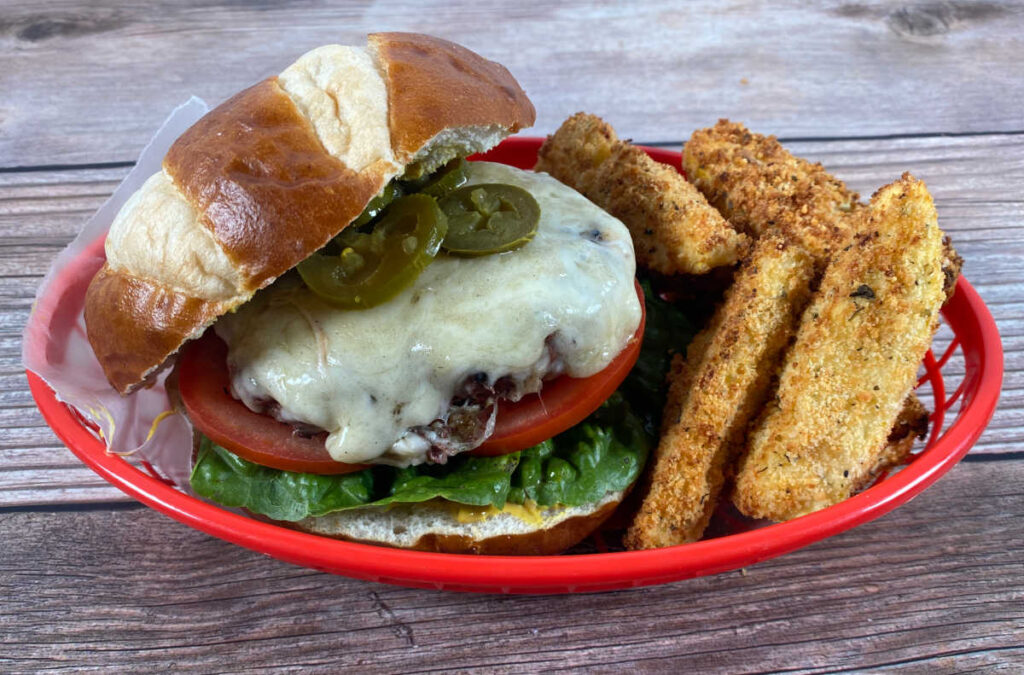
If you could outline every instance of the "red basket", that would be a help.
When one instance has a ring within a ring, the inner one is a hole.
[[[1002,381],[1003,357],[999,334],[990,313],[972,286],[961,277],[955,294],[942,312],[952,337],[939,360],[929,350],[920,384],[931,389],[934,406],[931,436],[924,448],[902,469],[879,478],[872,487],[834,506],[787,522],[762,526],[747,520],[738,524],[741,531],[690,544],[646,551],[524,557],[481,557],[398,550],[327,539],[245,517],[187,495],[155,474],[148,474],[117,455],[109,454],[75,411],[58,401],[50,388],[31,371],[28,375],[31,391],[45,419],[68,448],[103,478],[138,500],[196,529],[288,562],[360,579],[416,587],[463,591],[514,593],[559,593],[610,590],[670,582],[739,568],[789,552],[883,515],[923,491],[963,457],[982,432],[994,412]],[[541,138],[511,138],[481,158],[524,168],[533,167]],[[680,153],[654,148],[645,149],[655,159],[680,168]],[[943,369],[963,377],[948,398]],[[954,414],[951,407],[959,400],[960,407]]]

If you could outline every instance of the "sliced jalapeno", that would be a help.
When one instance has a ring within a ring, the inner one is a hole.
[[[358,228],[368,224],[383,212],[391,202],[403,195],[402,189],[396,182],[392,181],[385,186],[382,193],[374,197],[370,200],[362,213],[351,223],[350,227]]]
[[[447,230],[445,217],[432,197],[416,194],[399,198],[388,207],[370,233],[360,232],[350,226],[334,239],[341,249],[340,255],[314,254],[298,265],[298,271],[307,286],[323,299],[344,309],[363,309],[375,306],[393,297],[413,282],[435,257]]]
[[[414,191],[425,193],[439,199],[465,184],[468,180],[466,161],[462,157],[450,161],[432,174],[425,180],[413,184]]]
[[[540,216],[540,206],[529,192],[517,186],[507,184],[491,183],[462,187],[450,193],[439,202],[448,220],[448,232],[441,246],[450,253],[466,256],[478,256],[512,250],[529,242],[536,233]]]

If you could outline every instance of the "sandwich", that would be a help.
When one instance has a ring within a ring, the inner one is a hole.
[[[587,536],[612,514],[639,476],[655,439],[669,348],[679,345],[688,327],[675,309],[640,289],[629,230],[619,221],[552,177],[487,162],[464,160],[534,122],[534,107],[507,69],[457,45],[421,34],[370,34],[366,47],[325,46],[307,53],[280,74],[241,92],[206,115],[172,145],[162,166],[119,211],[105,243],[106,262],[88,287],[85,312],[88,337],[111,385],[127,396],[169,367],[168,391],[195,429],[191,489],[204,498],[309,532],[381,545],[449,552],[544,554],[560,552]]]

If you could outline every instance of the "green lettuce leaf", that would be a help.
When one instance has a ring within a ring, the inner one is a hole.
[[[323,515],[337,510],[363,505],[369,501],[374,493],[374,472],[366,470],[344,475],[329,476],[283,471],[256,464],[243,459],[203,437],[190,479],[191,484],[196,493],[225,506],[245,508],[276,520],[293,521],[312,515]]]
[[[673,351],[682,351],[694,334],[694,326],[678,308],[657,298],[645,282],[647,318],[644,341],[636,366],[613,396],[583,423],[530,449],[497,457],[454,456],[446,465],[422,465],[400,469],[378,466],[351,474],[328,476],[282,471],[251,463],[203,437],[190,480],[195,493],[226,506],[243,508],[283,522],[354,508],[442,499],[466,505],[503,507],[506,502],[521,504],[531,500],[541,506],[577,506],[598,501],[609,493],[626,489],[636,481],[656,440],[665,393],[664,381]]]
[[[394,503],[415,503],[437,498],[464,504],[480,506],[495,505],[499,507],[505,504],[512,475],[518,463],[517,453],[494,457],[472,457],[467,455],[454,458],[444,465],[422,465],[393,470],[395,474],[386,496],[373,501],[372,505],[386,505]]]
[[[555,438],[523,451],[512,484],[509,501],[520,504],[529,499],[542,506],[557,505],[575,506],[598,501],[610,492],[626,489],[637,478],[644,465],[655,440],[646,430],[643,421],[617,392],[597,411],[582,423]]]
[[[203,438],[190,481],[195,493],[224,505],[244,508],[277,520],[290,521],[363,506],[384,506],[395,503],[416,503],[438,498],[467,505],[503,507],[507,501],[520,504],[529,499],[542,506],[576,506],[601,500],[607,493],[626,489],[637,479],[653,442],[641,421],[618,394],[614,396],[596,413],[578,427],[530,449],[497,457],[458,456],[445,465],[423,465],[399,469],[381,466],[339,476],[325,476],[277,470],[254,464]]]

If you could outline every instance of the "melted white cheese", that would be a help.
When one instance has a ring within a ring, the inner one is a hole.
[[[439,255],[411,286],[390,301],[368,310],[342,311],[323,302],[301,284],[280,281],[216,324],[217,333],[227,342],[235,392],[251,409],[270,398],[280,403],[280,417],[329,430],[326,446],[334,460],[345,462],[380,462],[399,465],[422,463],[427,446],[407,430],[446,416],[454,392],[469,376],[483,371],[491,383],[506,375],[527,380],[548,357],[548,340],[568,375],[583,378],[603,370],[621,350],[639,325],[641,313],[634,286],[635,263],[630,237],[623,224],[553,178],[496,164],[471,163],[470,183],[511,183],[531,191],[542,209],[536,238],[516,251],[474,258]]]

